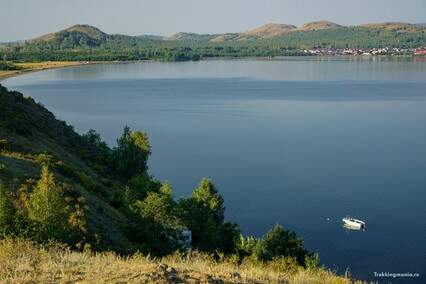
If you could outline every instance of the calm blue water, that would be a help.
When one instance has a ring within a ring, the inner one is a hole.
[[[308,248],[319,252],[323,264],[342,273],[347,269],[356,277],[375,280],[373,272],[425,273],[426,233],[425,213],[426,189],[426,62],[359,60],[340,58],[313,59],[291,58],[277,61],[212,61],[192,63],[146,63],[99,65],[45,71],[8,79],[1,83],[12,89],[19,90],[41,102],[60,118],[72,124],[81,133],[93,127],[113,146],[125,124],[148,133],[153,149],[149,170],[155,177],[172,182],[176,197],[188,195],[203,176],[211,177],[225,198],[228,218],[239,223],[245,233],[259,236],[276,223],[280,223],[302,236]],[[341,227],[341,220],[347,213],[367,221],[367,232],[349,231]],[[381,279],[398,282],[423,282],[423,279]]]

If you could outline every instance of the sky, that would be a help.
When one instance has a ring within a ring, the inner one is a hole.
[[[151,34],[160,35],[168,35],[178,32],[214,33],[233,32],[239,32],[271,22],[299,25],[308,22],[320,20],[328,20],[345,25],[356,25],[366,23],[392,21],[399,21],[415,23],[426,22],[426,0],[263,0],[0,0],[0,42],[29,39],[50,32],[60,30],[75,24],[87,24],[95,26],[108,33],[117,33],[131,35]]]

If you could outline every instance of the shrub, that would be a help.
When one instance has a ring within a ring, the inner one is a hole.
[[[318,269],[320,266],[320,262],[319,255],[316,253],[312,255],[306,255],[305,258],[305,266],[307,269],[314,270]]]
[[[45,153],[41,153],[36,156],[36,161],[41,165],[45,166],[49,166],[53,163],[54,157],[52,155]]]
[[[252,255],[256,246],[258,241],[255,237],[251,236],[245,237],[241,234],[238,242],[237,243],[237,251],[240,257],[243,258]]]
[[[41,176],[29,198],[28,203],[28,218],[34,224],[33,229],[36,237],[41,241],[45,241],[51,238],[56,239],[63,240],[67,238],[67,223],[69,215],[67,208],[66,203],[62,194],[62,189],[56,182],[53,175],[46,166],[43,166]]]
[[[83,248],[83,244],[86,239],[85,237],[88,231],[87,221],[86,220],[86,213],[87,209],[86,202],[85,198],[81,196],[75,199],[73,203],[73,207],[68,219],[68,223],[72,231],[69,237],[73,243],[76,243],[77,248]]]
[[[296,234],[290,231],[284,230],[281,225],[277,225],[265,234],[262,239],[259,240],[254,249],[253,254],[258,260],[265,261],[270,261],[277,257],[294,257],[300,265],[305,265],[305,257],[310,255],[304,248],[302,240],[298,238]]]

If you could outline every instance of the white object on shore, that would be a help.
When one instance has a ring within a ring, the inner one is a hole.
[[[365,222],[348,216],[344,218],[341,220],[345,223],[344,224],[350,227],[358,228],[362,229],[365,228],[366,224]]]

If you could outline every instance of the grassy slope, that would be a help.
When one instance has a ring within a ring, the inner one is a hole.
[[[128,240],[121,235],[121,226],[127,221],[120,212],[108,204],[109,186],[110,181],[100,177],[99,171],[93,168],[92,164],[86,160],[82,154],[81,149],[87,148],[78,134],[74,132],[72,128],[65,123],[56,119],[53,114],[29,98],[25,98],[19,92],[9,92],[0,85],[0,140],[7,140],[6,149],[0,152],[0,161],[6,168],[0,171],[0,179],[8,190],[17,190],[21,184],[30,178],[35,179],[39,178],[43,154],[47,153],[52,156],[52,168],[57,169],[59,164],[68,165],[68,169],[65,173],[56,171],[57,178],[71,185],[73,189],[86,199],[88,207],[88,218],[89,230],[94,234],[100,235],[104,245],[108,248],[123,250],[129,245]],[[88,179],[95,182],[89,186],[84,181]],[[107,244],[115,244],[111,247]]]
[[[97,254],[89,252],[73,252],[57,246],[44,247],[38,247],[27,241],[6,239],[0,242],[0,282],[6,282],[21,283],[26,282],[55,283],[59,282],[74,283],[199,283],[332,283],[353,283],[350,279],[336,276],[331,272],[323,269],[303,269],[291,267],[284,268],[271,265],[262,266],[248,262],[238,265],[229,260],[225,260],[218,262],[206,255],[195,253],[190,253],[185,256],[178,254],[158,259],[152,259],[138,254],[131,257],[120,257],[113,253],[107,253]]]

